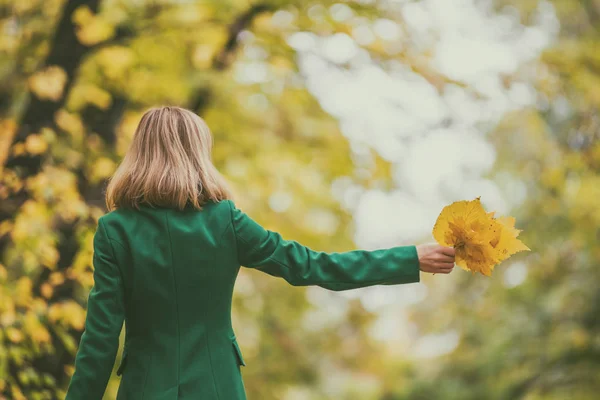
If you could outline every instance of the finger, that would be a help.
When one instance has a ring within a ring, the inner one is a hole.
[[[436,264],[436,268],[445,269],[450,269],[454,268],[454,263],[452,262],[440,262]]]
[[[455,257],[446,255],[445,254],[441,254],[437,256],[436,261],[443,263],[454,263],[455,261]]]
[[[452,247],[441,247],[440,250],[441,253],[448,256],[453,257],[455,256],[455,249]]]
[[[453,271],[453,268],[447,268],[440,270],[440,273],[448,274]]]

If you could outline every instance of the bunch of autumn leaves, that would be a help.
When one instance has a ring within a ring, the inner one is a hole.
[[[458,201],[444,208],[438,218],[433,230],[433,236],[440,245],[454,247],[456,256],[456,264],[468,271],[479,272],[484,275],[490,276],[495,266],[518,252],[530,249],[517,238],[521,231],[515,228],[515,219],[511,217],[494,217],[494,212],[486,212],[482,205],[479,198],[471,201]]]

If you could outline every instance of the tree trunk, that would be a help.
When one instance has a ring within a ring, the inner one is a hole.
[[[262,13],[274,10],[274,6],[266,4],[255,4],[249,8],[243,13],[238,16],[230,25],[228,31],[228,37],[222,49],[216,55],[212,62],[211,68],[217,71],[223,71],[229,68],[233,62],[235,53],[239,45],[238,37],[241,32],[249,28],[256,17]],[[213,97],[212,87],[200,87],[189,101],[188,107],[200,115],[202,115],[210,103]]]
[[[42,127],[54,126],[54,115],[64,104],[67,99],[80,63],[90,48],[80,43],[76,36],[75,27],[72,21],[72,14],[79,6],[86,6],[96,13],[98,9],[100,0],[68,0],[64,8],[53,38],[50,45],[50,50],[43,64],[45,66],[57,66],[63,69],[68,77],[63,92],[63,96],[57,101],[40,99],[32,94],[29,103],[22,116],[19,129],[14,139],[14,143],[24,142],[30,134],[39,132]],[[17,157],[9,156],[6,167],[19,170],[22,177],[35,175],[41,168],[43,156],[22,155]]]

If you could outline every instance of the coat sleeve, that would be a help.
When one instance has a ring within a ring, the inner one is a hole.
[[[238,260],[241,265],[259,270],[276,277],[281,277],[294,286],[316,285],[331,290],[340,291],[382,284],[388,285],[419,282],[420,278],[419,262],[415,246],[401,246],[388,249],[371,251],[359,250],[337,253],[317,252],[294,241],[284,240],[280,234],[265,229],[236,207],[233,202],[228,201],[231,209],[233,230],[236,238]]]
[[[79,346],[75,361],[75,370],[66,395],[66,400],[101,400],[103,396],[113,368],[119,344],[119,337],[124,319],[124,303],[123,288],[120,271],[115,261],[112,246],[101,217],[94,238],[93,264],[94,268],[94,285],[88,297],[88,306],[85,327]]]

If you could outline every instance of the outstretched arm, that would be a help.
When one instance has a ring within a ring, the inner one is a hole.
[[[241,265],[260,270],[275,277],[281,277],[291,284],[297,286],[317,285],[330,290],[340,291],[382,284],[400,284],[420,282],[420,266],[416,246],[401,246],[388,249],[371,251],[360,250],[338,253],[328,253],[314,251],[294,241],[284,240],[279,233],[266,230],[230,202],[231,209],[233,230],[236,237],[238,259]]]
[[[94,239],[94,253],[93,257],[94,271],[94,286],[91,291],[88,300],[88,307],[84,332],[81,339],[75,362],[75,370],[65,400],[102,400],[114,363],[119,343],[119,337],[124,319],[124,308],[123,289],[120,272],[114,258],[114,253],[101,218]]]

